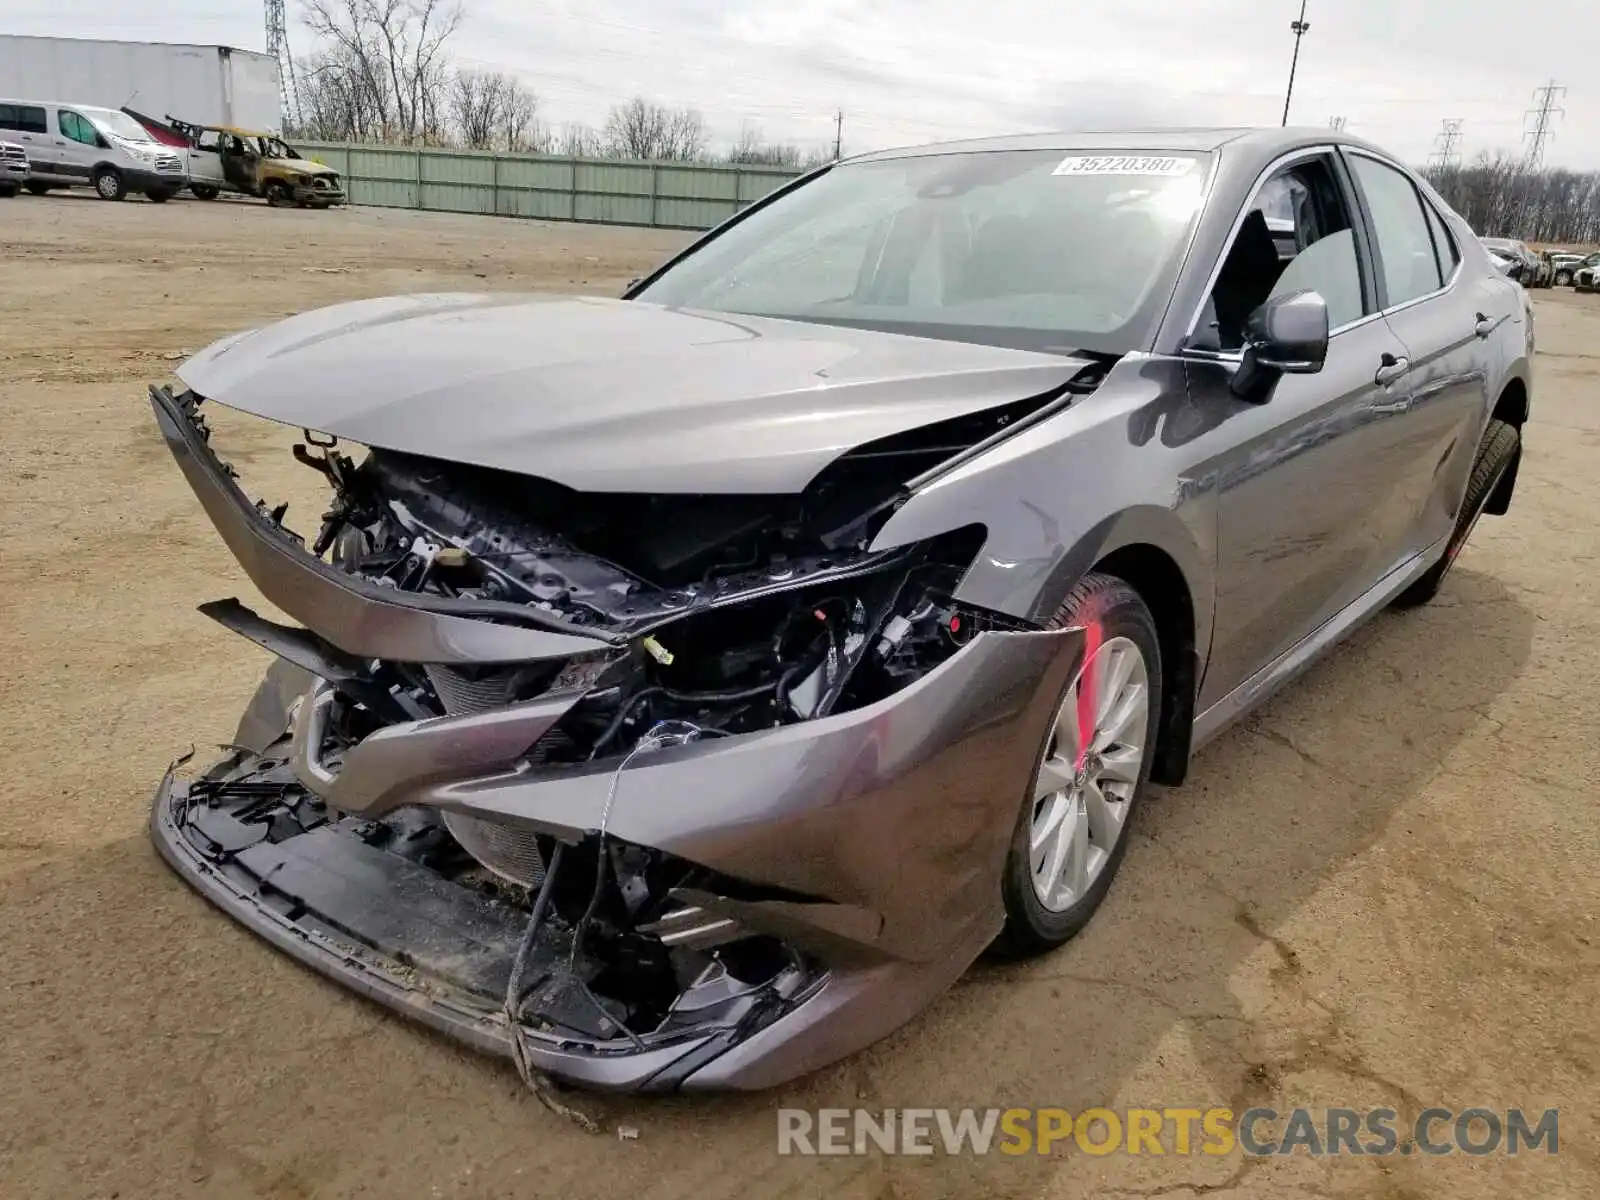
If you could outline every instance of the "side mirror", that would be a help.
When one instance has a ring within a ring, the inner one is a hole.
[[[1326,302],[1315,290],[1304,290],[1270,299],[1247,317],[1244,352],[1241,364],[1232,381],[1231,388],[1236,395],[1254,403],[1265,403],[1275,379],[1284,374],[1313,374],[1321,371],[1325,363],[1329,340],[1329,317]]]

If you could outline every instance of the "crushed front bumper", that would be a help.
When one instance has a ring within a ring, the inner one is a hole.
[[[642,757],[555,766],[529,761],[528,750],[576,698],[558,693],[473,714],[385,724],[330,763],[321,760],[316,722],[337,664],[308,652],[308,634],[237,615],[227,613],[237,628],[281,654],[241,719],[234,754],[271,772],[277,789],[320,814],[310,826],[277,838],[213,802],[215,793],[167,774],[155,797],[151,834],[164,859],[197,891],[273,944],[331,978],[484,1051],[508,1055],[517,1036],[534,1068],[578,1084],[617,1091],[768,1087],[851,1054],[899,1027],[959,976],[1002,927],[1001,870],[1059,698],[1082,656],[1082,631],[982,632],[928,674],[881,701],[819,719],[659,749]],[[501,1003],[527,912],[365,839],[363,829],[415,813],[456,814],[577,848],[603,828],[612,843],[646,848],[698,868],[699,886],[672,892],[677,911],[787,946],[808,965],[803,982],[731,1020],[718,1006],[627,1039],[577,1036],[571,1027],[508,1022]],[[234,554],[270,599],[348,656],[440,662],[507,662],[585,654],[606,643],[503,619],[530,619],[513,605],[471,606],[371,588],[312,557],[244,497],[181,402],[156,391],[155,414],[179,464]]]

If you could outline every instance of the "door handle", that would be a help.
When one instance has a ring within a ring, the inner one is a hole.
[[[1481,313],[1476,313],[1475,335],[1480,339],[1488,337],[1500,322]]]
[[[1388,387],[1404,375],[1409,369],[1409,358],[1402,356],[1398,357],[1386,352],[1382,357],[1374,378],[1375,383],[1384,387]]]

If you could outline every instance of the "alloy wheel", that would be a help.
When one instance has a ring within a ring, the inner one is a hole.
[[[1029,863],[1036,896],[1045,909],[1060,913],[1085,896],[1105,867],[1122,833],[1140,779],[1148,731],[1149,686],[1147,666],[1139,646],[1127,637],[1107,639],[1090,656],[1072,682],[1055,717],[1052,736],[1037,774],[1029,833]]]

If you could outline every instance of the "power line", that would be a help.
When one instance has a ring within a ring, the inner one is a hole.
[[[1443,119],[1440,133],[1435,138],[1435,148],[1429,159],[1430,165],[1436,164],[1446,169],[1459,164],[1460,156],[1457,148],[1463,136],[1463,119]]]
[[[1291,23],[1291,30],[1295,36],[1295,42],[1289,78],[1285,96],[1283,115],[1281,125],[1287,126],[1289,113],[1297,66],[1301,40],[1304,34],[1309,31],[1310,25],[1305,19],[1307,0],[1301,0],[1299,19]]]

